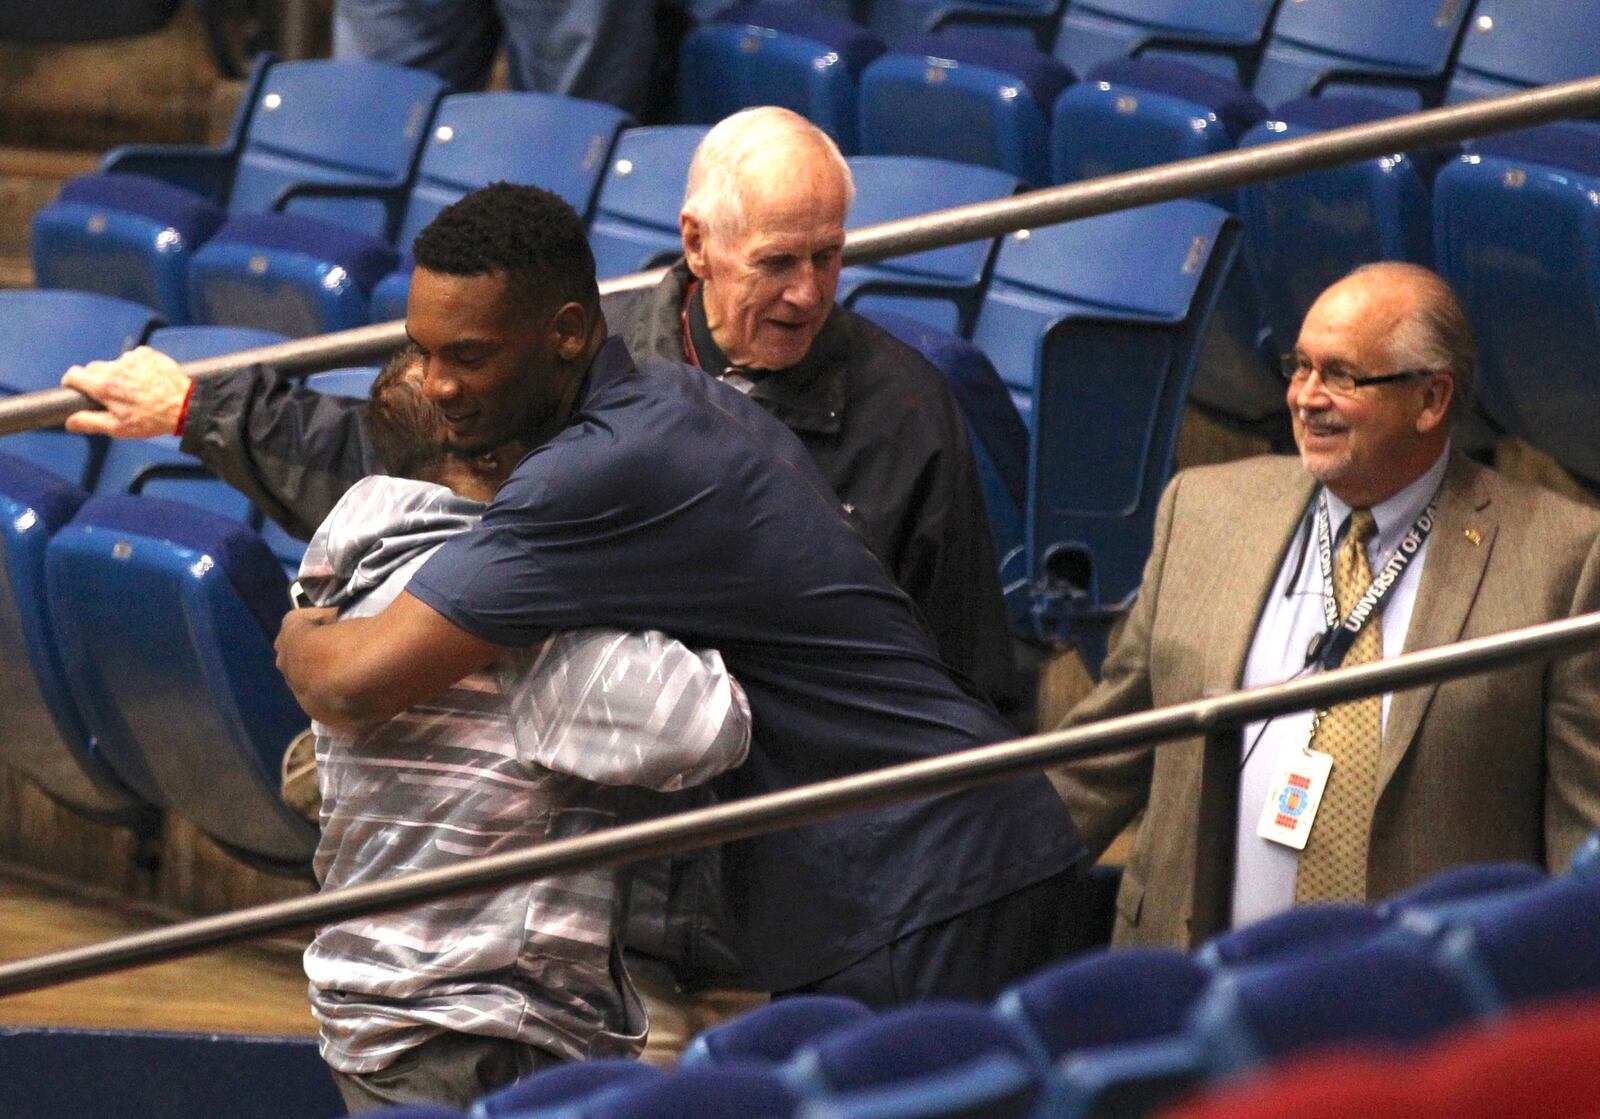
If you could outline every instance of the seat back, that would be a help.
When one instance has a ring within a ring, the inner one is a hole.
[[[636,272],[675,260],[682,252],[679,217],[693,153],[710,127],[702,125],[675,125],[626,130],[619,138],[601,188],[589,232],[598,277],[602,279]]]
[[[62,803],[89,817],[119,823],[148,822],[145,803],[117,778],[100,757],[67,683],[46,592],[45,559],[50,538],[68,523],[88,496],[80,487],[19,458],[0,453],[0,660],[7,668],[0,676],[0,709],[5,710],[8,735],[5,761]]]
[[[485,94],[455,94],[442,99],[429,130],[395,244],[405,253],[419,233],[443,208],[473,190],[498,180],[536,185],[559,195],[582,216],[588,216],[617,136],[631,120],[625,112],[610,105],[552,94],[498,92]]]
[[[1438,102],[1472,5],[1464,0],[1314,0],[1281,5],[1252,86],[1256,95],[1271,107],[1304,95],[1337,92],[1361,94],[1385,100],[1408,112]]]
[[[998,239],[984,239],[846,268],[841,275],[838,300],[860,312],[888,311],[920,319],[950,334],[963,334],[970,330]],[[845,223],[849,229],[902,219],[928,212],[1011,196],[1020,184],[1015,176],[1002,171],[944,160],[902,156],[855,156],[848,160],[857,191]]]
[[[447,87],[443,81],[426,71],[377,62],[315,60],[278,63],[267,70],[256,93],[257,100],[249,117],[227,201],[230,213],[267,212],[284,188],[301,181],[353,185],[398,185],[412,173],[436,104]],[[295,203],[295,212],[386,239],[391,232],[383,205],[371,199],[311,199]]]
[[[839,996],[816,995],[787,997],[744,1013],[695,1037],[684,1052],[681,1063],[685,1067],[742,1063],[779,1064],[790,1058],[798,1048],[834,1030],[854,1025],[872,1017],[872,1011],[856,1000]]]
[[[741,1066],[723,1067],[709,1066],[676,1070],[661,1078],[648,1078],[614,1092],[605,1092],[577,1109],[573,1119],[786,1119],[794,1113],[797,1101],[775,1071],[759,1067]]]
[[[1322,291],[1360,264],[1383,260],[1405,260],[1427,265],[1433,260],[1431,183],[1440,161],[1452,153],[1401,154],[1255,184],[1240,190],[1240,211],[1245,220],[1245,255],[1258,284],[1262,311],[1276,346],[1284,352],[1293,346],[1306,312]],[[1292,100],[1246,134],[1241,146],[1252,147],[1397,115],[1393,105],[1363,97],[1325,97]]]
[[[857,150],[857,106],[862,68],[885,49],[882,42],[866,30],[846,20],[797,5],[750,3],[737,5],[689,32],[680,48],[678,83],[680,115],[685,122],[712,124],[742,108],[774,104],[802,114],[830,135],[847,155]]]
[[[947,33],[909,37],[867,66],[862,75],[860,111],[861,150],[869,154],[929,156],[996,168],[1038,185],[1046,182],[1049,172],[1047,149],[1050,108],[1059,94],[1072,80],[1072,73],[1056,59],[1035,50],[979,33]]]
[[[154,498],[112,494],[88,500],[72,523],[55,534],[46,553],[46,582],[71,692],[107,761],[140,795],[185,817],[217,841],[266,869],[302,873],[315,844],[316,828],[291,812],[278,797],[280,757],[290,740],[310,723],[276,670],[272,642],[289,603],[283,570],[255,531],[206,511]]]
[[[0,291],[0,395],[11,395],[59,387],[61,377],[71,365],[112,358],[144,341],[160,317],[148,307],[110,297],[76,291]],[[0,451],[28,460],[85,488],[92,485],[106,441],[55,431],[17,433],[0,440]]]
[[[1593,919],[1600,900],[1600,883],[1586,877],[1563,877],[1520,894],[1516,903],[1445,933],[1439,943],[1439,959],[1460,975],[1477,996],[1482,1010],[1521,1006],[1562,997],[1592,996],[1600,991],[1600,924]]]
[[[1446,102],[1452,103],[1512,93],[1539,85],[1574,80],[1600,73],[1600,4],[1593,0],[1565,0],[1557,12],[1540,10],[1517,0],[1477,0],[1472,21],[1466,30],[1446,94]]]
[[[1600,481],[1600,444],[1595,439],[1597,387],[1594,359],[1600,336],[1600,220],[1592,200],[1600,185],[1600,139],[1570,125],[1549,127],[1478,141],[1472,153],[1446,165],[1436,178],[1434,200],[1437,266],[1459,295],[1474,330],[1480,353],[1478,395],[1482,405],[1506,430],[1556,458],[1567,469],[1592,482]]]
[[[1202,5],[1183,0],[1073,0],[1065,9],[1055,41],[1054,54],[1080,75],[1098,63],[1125,56],[1179,59],[1241,82],[1251,77],[1278,4],[1276,0],[1210,0]]]
[[[1358,904],[1325,904],[1297,907],[1222,933],[1205,943],[1196,953],[1196,960],[1211,969],[1279,962],[1344,944],[1357,942],[1378,932],[1384,927],[1384,920],[1374,909]]]
[[[663,1073],[654,1067],[634,1059],[593,1059],[556,1065],[479,1098],[469,1111],[470,1119],[553,1119],[558,1115],[573,1119],[573,1112],[585,1103],[594,1101],[602,1094],[654,1082],[662,1078]]]

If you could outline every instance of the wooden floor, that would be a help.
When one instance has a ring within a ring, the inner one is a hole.
[[[0,998],[0,1026],[66,1026],[312,1036],[316,1030],[306,1000],[306,984],[297,949],[290,944],[225,950],[26,994]],[[0,865],[0,958],[8,961],[112,938],[168,923],[148,908],[130,907],[102,896],[88,897]]]

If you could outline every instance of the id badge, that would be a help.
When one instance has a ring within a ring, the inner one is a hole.
[[[1281,769],[1269,789],[1257,828],[1257,836],[1301,851],[1305,847],[1331,771],[1333,760],[1330,754],[1307,749],[1296,753],[1290,763]]]

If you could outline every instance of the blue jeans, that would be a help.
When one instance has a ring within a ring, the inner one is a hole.
[[[503,36],[507,49],[512,87],[606,101],[636,113],[643,108],[652,72],[656,43],[653,4],[646,0],[337,0],[334,15],[334,57],[392,62],[430,70],[462,90],[482,89]]]

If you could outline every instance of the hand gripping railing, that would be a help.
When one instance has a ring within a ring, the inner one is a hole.
[[[619,865],[699,849],[909,799],[930,796],[1028,774],[1045,766],[1194,735],[1214,736],[1257,719],[1482,672],[1600,642],[1600,614],[1596,612],[1257,689],[1242,691],[970,750],[626,826],[395,879],[258,906],[0,966],[0,997],[153,963],[275,933],[392,910],[544,876]]]
[[[846,264],[863,263],[1182,197],[1209,194],[1275,178],[1587,114],[1600,113],[1600,78],[1591,78],[1330,131],[1312,136],[1185,160],[857,229],[849,235],[843,256]],[[183,371],[196,378],[221,375],[255,363],[270,363],[285,371],[302,372],[380,361],[405,341],[403,322],[393,321],[186,363]],[[0,435],[58,425],[72,412],[97,405],[72,389],[52,389],[0,399]],[[658,269],[602,282],[602,294],[655,284],[662,274]]]

